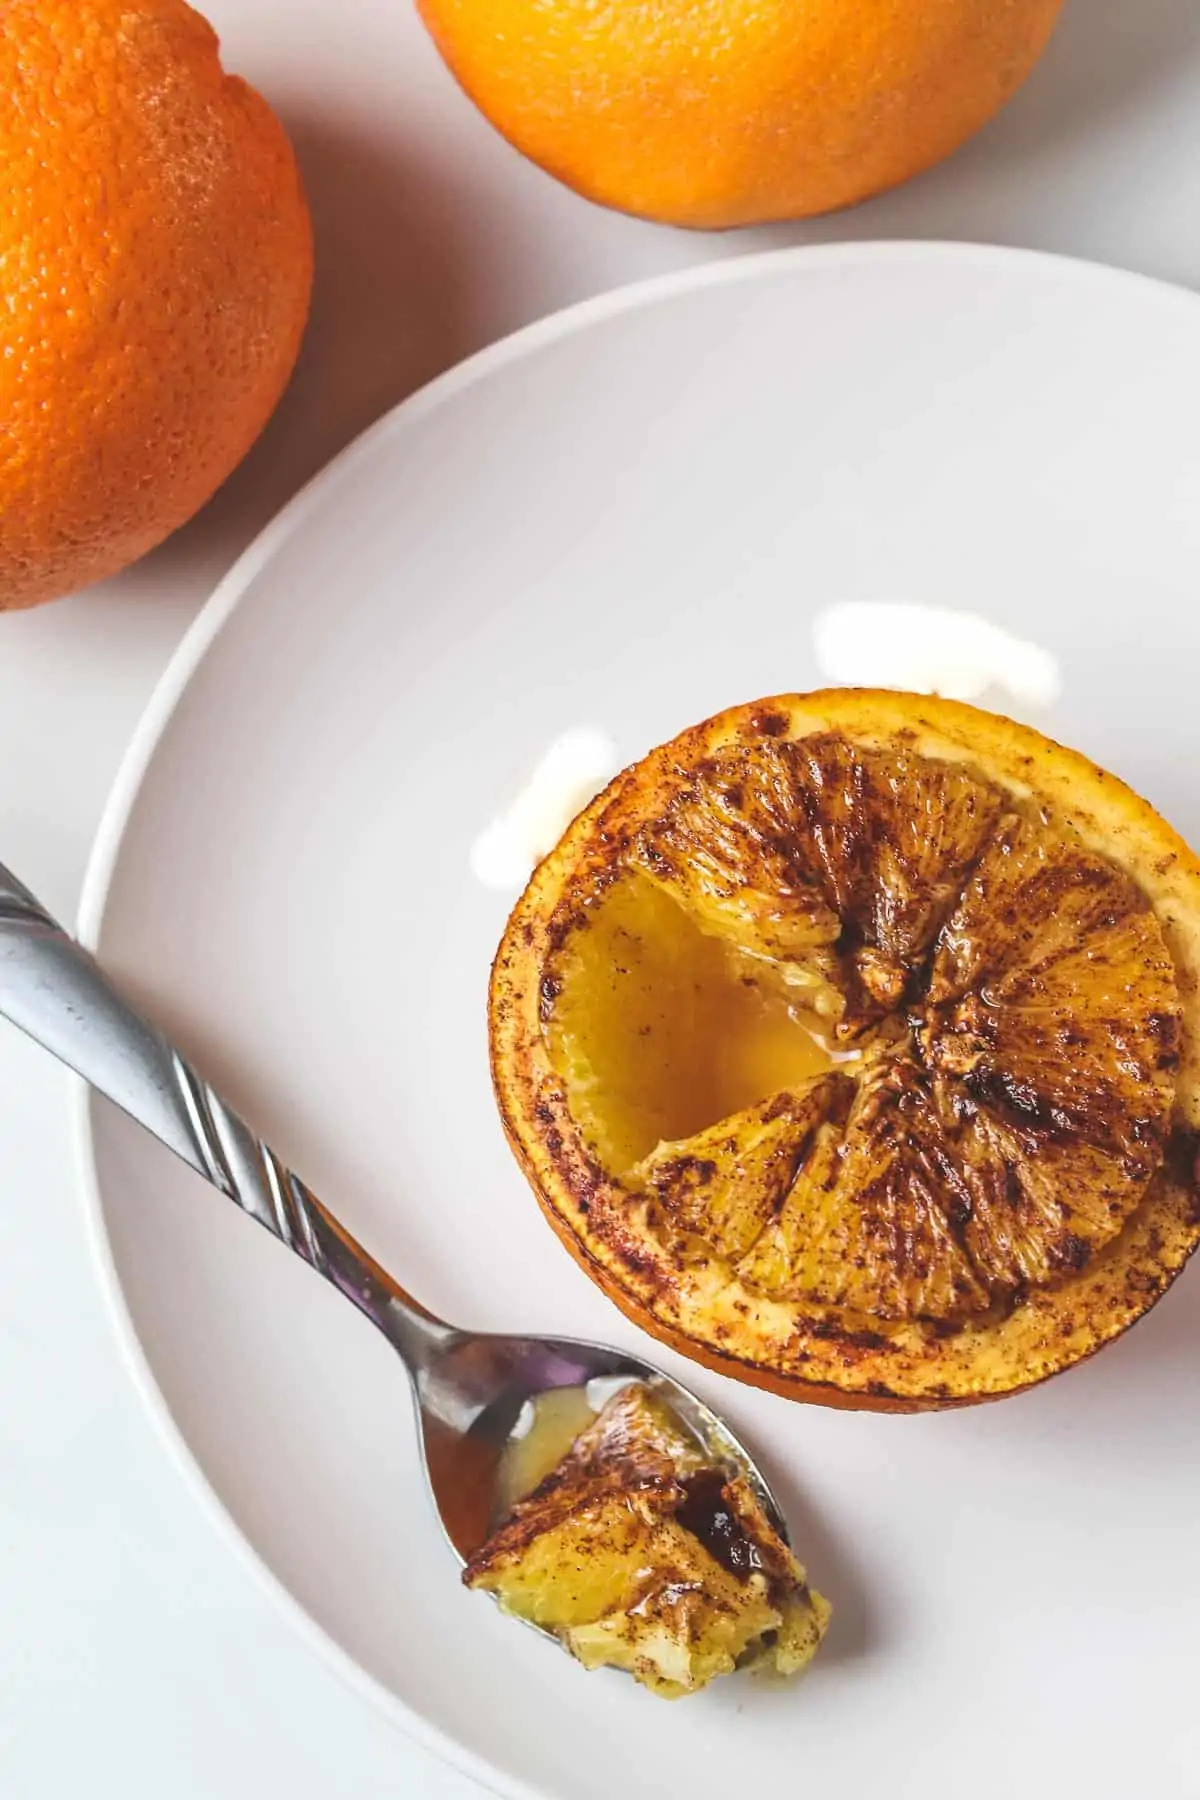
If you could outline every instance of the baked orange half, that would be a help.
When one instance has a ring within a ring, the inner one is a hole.
[[[1196,1154],[1200,1121],[1200,863],[1148,803],[1086,759],[1021,725],[958,703],[899,693],[841,689],[738,706],[684,733],[619,776],[576,821],[536,872],[511,917],[493,969],[489,1025],[494,1083],[507,1134],[540,1203],[565,1244],[625,1313],[697,1361],[794,1398],[908,1411],[998,1398],[1054,1375],[1120,1334],[1161,1296],[1200,1239]]]

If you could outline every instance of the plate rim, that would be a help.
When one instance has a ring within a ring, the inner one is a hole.
[[[204,657],[258,575],[320,502],[373,454],[377,442],[480,382],[548,345],[607,321],[703,288],[736,285],[790,266],[851,265],[915,262],[1015,265],[1070,280],[1141,287],[1169,303],[1200,309],[1200,294],[1164,278],[1061,252],[977,241],[917,237],[793,245],[705,262],[617,286],[540,317],[474,352],[399,401],[345,445],[298,489],[239,554],[199,608],[151,690],[119,762],[87,858],[77,914],[77,936],[94,952],[106,920],[109,898],[133,811],[166,729]],[[546,1790],[489,1762],[425,1716],[362,1666],[311,1614],[260,1554],[224,1503],[171,1411],[126,1299],[107,1227],[94,1130],[94,1095],[82,1080],[72,1075],[69,1107],[71,1149],[86,1239],[118,1350],[137,1398],[202,1512],[284,1619],[330,1669],[422,1749],[502,1800],[556,1800]]]

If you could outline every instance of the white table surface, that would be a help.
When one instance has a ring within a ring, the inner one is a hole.
[[[994,240],[1078,254],[1200,286],[1200,6],[1189,0],[1073,0],[1046,61],[1006,114],[955,159],[895,195],[817,224],[711,238],[659,229],[593,209],[520,160],[476,115],[443,71],[405,0],[207,0],[230,67],[252,79],[282,112],[300,152],[317,221],[318,279],[312,326],[295,382],[265,438],[204,515],[131,573],[73,601],[0,621],[0,852],[64,917],[72,917],[99,810],[137,715],[180,635],[233,557],[303,479],[362,426],[451,362],[528,320],[595,291],[691,263],[779,243],[907,236]],[[133,1395],[85,1242],[67,1129],[67,1080],[9,1027],[0,1028],[0,1659],[0,1792],[9,1800],[60,1800],[84,1792],[130,1800],[240,1800],[245,1797],[465,1800],[481,1791],[415,1748],[302,1644],[213,1527]]]

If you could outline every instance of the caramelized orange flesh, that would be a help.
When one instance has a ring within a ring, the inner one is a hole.
[[[806,1085],[832,1066],[817,1016],[799,1003],[814,990],[788,985],[779,966],[745,954],[727,940],[706,933],[680,905],[641,876],[631,875],[598,898],[585,930],[575,934],[562,964],[561,983],[547,1027],[552,1061],[570,1085],[575,1116],[606,1167],[623,1174],[662,1143],[683,1140],[775,1093]]]
[[[540,866],[512,917],[493,972],[490,1009],[492,1067],[506,1130],[556,1230],[596,1281],[645,1328],[726,1372],[830,1403],[905,1408],[959,1404],[1013,1392],[1068,1366],[1115,1336],[1155,1302],[1200,1239],[1200,862],[1151,809],[1111,776],[1026,728],[974,709],[902,694],[837,691],[738,707],[682,734],[621,776]]]
[[[634,842],[635,865],[595,894],[570,934],[546,995],[553,1054],[583,1131],[607,1167],[636,1191],[647,1187],[677,1229],[699,1235],[760,1293],[838,1307],[879,1320],[984,1318],[1019,1292],[1077,1270],[1121,1229],[1162,1159],[1179,1031],[1179,1003],[1170,956],[1145,897],[1120,869],[1046,815],[1005,809],[1003,793],[967,771],[931,759],[865,750],[831,734],[800,745],[759,744],[705,762]],[[832,1059],[799,998],[866,1048],[850,1082],[829,1078]]]
[[[658,1396],[638,1382],[622,1390],[581,1430],[531,1493],[518,1500],[464,1570],[465,1585],[492,1593],[505,1610],[551,1631],[588,1669],[608,1665],[625,1670],[655,1693],[672,1698],[697,1691],[716,1677],[750,1665],[785,1675],[801,1670],[817,1651],[829,1618],[829,1605],[808,1586],[804,1570],[764,1511],[742,1469],[714,1460]]]

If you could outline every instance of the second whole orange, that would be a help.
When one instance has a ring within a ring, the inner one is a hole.
[[[143,554],[191,516],[240,461],[270,416],[293,368],[307,314],[313,272],[309,215],[291,146],[277,117],[254,89],[222,69],[215,32],[184,0],[7,0],[0,8],[0,263],[5,273],[0,321],[0,609],[33,605],[106,577]]]
[[[685,227],[720,228],[817,214],[849,205],[895,185],[944,158],[997,112],[1030,72],[1050,37],[1063,0],[418,0],[426,25],[461,86],[496,127],[525,155],[587,197],[620,210]]]

